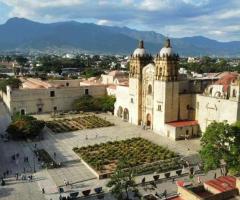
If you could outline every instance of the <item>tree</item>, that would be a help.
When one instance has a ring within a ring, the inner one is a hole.
[[[124,199],[128,200],[129,198],[129,192],[131,191],[135,191],[136,189],[136,184],[134,180],[134,172],[132,168],[125,170],[120,166],[125,166],[124,161],[123,159],[118,165],[117,169],[113,175],[112,174],[110,181],[106,184],[108,185],[106,186],[111,188],[111,192],[118,200],[122,200]]]
[[[95,108],[93,106],[93,97],[89,95],[85,95],[81,97],[73,102],[73,106],[75,110],[84,111],[88,111],[95,110]]]
[[[38,120],[35,118],[31,116],[28,116],[17,114],[12,118],[12,122],[8,127],[6,131],[11,135],[13,139],[30,139],[34,138],[39,135],[41,131],[44,127],[46,122]]]
[[[11,76],[11,78],[0,80],[0,90],[4,91],[5,93],[6,91],[6,86],[10,86],[12,88],[19,88],[20,84],[21,86],[21,81],[19,79],[13,78]]]
[[[89,95],[85,95],[81,97],[73,102],[73,106],[75,110],[84,111],[101,111],[105,112],[108,111],[113,112],[114,108],[114,104],[116,100],[117,99],[113,96],[109,96],[107,95],[100,97],[93,97]]]
[[[240,148],[240,139],[239,135],[240,133],[239,122],[235,124],[230,125],[225,122],[212,122],[207,128],[201,140],[202,149],[200,150],[200,154],[204,164],[205,172],[210,170],[215,169],[221,166],[221,161],[224,161],[226,173],[229,171],[234,174],[240,172],[240,154],[239,156]]]
[[[21,66],[25,66],[28,61],[28,59],[22,56],[17,56],[16,59],[17,63]]]

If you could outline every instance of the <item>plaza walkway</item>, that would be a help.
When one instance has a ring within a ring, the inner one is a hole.
[[[103,128],[81,130],[72,132],[55,134],[48,129],[44,129],[44,140],[37,142],[9,142],[3,143],[3,141],[0,142],[0,162],[5,164],[0,166],[0,172],[1,174],[8,169],[12,169],[12,174],[19,173],[23,173],[24,169],[31,175],[35,166],[37,172],[33,174],[34,178],[32,182],[23,181],[14,181],[14,178],[8,179],[8,185],[0,188],[0,196],[3,200],[12,199],[43,199],[43,195],[41,193],[41,189],[44,188],[46,193],[45,194],[45,199],[59,199],[58,187],[64,185],[64,180],[69,181],[72,185],[72,187],[63,187],[67,191],[82,191],[85,189],[93,188],[105,185],[108,180],[98,180],[94,174],[84,165],[80,161],[79,157],[72,151],[72,147],[79,147],[108,141],[121,140],[134,137],[143,137],[157,144],[168,147],[170,149],[184,156],[190,156],[196,153],[199,149],[199,139],[184,141],[178,141],[176,142],[161,136],[149,130],[144,130],[138,126],[132,125],[117,118],[106,114],[100,114],[101,117],[115,124],[115,126]],[[40,164],[36,160],[33,155],[34,144],[37,144],[37,148],[46,150],[55,161],[64,164],[62,168],[48,170],[39,168]],[[169,191],[176,191],[176,186],[169,181],[160,184],[159,188],[169,188]],[[11,160],[11,155],[12,155],[18,152],[20,155],[20,159],[16,162]],[[23,156],[29,156],[29,163],[23,163]],[[146,176],[146,179],[152,179],[152,174]],[[136,181],[140,182],[143,177],[138,177]],[[110,196],[105,199],[113,199]],[[53,156],[55,152],[57,156]]]

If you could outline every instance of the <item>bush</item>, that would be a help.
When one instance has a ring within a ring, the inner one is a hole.
[[[40,121],[33,117],[29,116],[25,116],[19,115],[18,114],[13,117],[13,121],[12,122],[8,127],[6,131],[8,132],[13,139],[32,139],[39,135],[39,134],[44,127],[45,126],[45,122],[44,121]]]
[[[19,88],[20,84],[21,86],[21,81],[19,79],[13,78],[11,76],[11,78],[0,80],[0,90],[4,91],[5,93],[6,91],[6,86],[10,86],[12,88]]]
[[[113,112],[114,108],[114,104],[116,100],[117,99],[113,96],[107,96],[107,95],[100,97],[93,97],[89,95],[85,95],[81,97],[73,102],[73,106],[75,110],[83,111],[87,112],[88,111],[102,111],[104,112],[109,111]]]

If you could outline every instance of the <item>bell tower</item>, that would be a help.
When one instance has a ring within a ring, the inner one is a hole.
[[[170,41],[170,39],[166,39],[164,47],[161,50],[159,54],[157,54],[155,61],[156,69],[155,76],[156,80],[175,81],[178,79],[178,68],[177,63],[178,65],[179,56],[173,52]]]
[[[130,117],[129,121],[134,124],[138,125],[141,123],[142,117],[142,112],[141,114],[142,108],[142,71],[143,67],[152,62],[152,55],[148,54],[144,47],[144,42],[141,40],[138,47],[133,53],[130,58],[130,64],[129,81],[130,111]]]
[[[178,64],[179,56],[173,52],[173,50],[169,39],[166,39],[164,47],[160,51],[157,55],[155,59],[155,72],[154,91],[159,91],[154,93],[154,99],[155,107],[160,108],[155,113],[153,118],[158,119],[158,123],[154,123],[153,129],[158,130],[161,132],[165,132],[165,124],[169,122],[176,121],[178,120],[179,104],[179,93],[178,70]]]

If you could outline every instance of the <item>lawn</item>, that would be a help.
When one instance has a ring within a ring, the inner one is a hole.
[[[178,159],[179,161],[179,155],[171,151],[166,148],[152,143],[144,139],[140,138],[134,138],[120,141],[110,141],[106,143],[96,144],[92,146],[77,148],[78,147],[73,148],[74,151],[99,174],[105,174],[114,172],[116,169],[119,161],[124,160],[124,168],[135,167],[138,174],[145,173],[150,173],[154,171],[167,171],[171,169],[177,169],[179,166]]]
[[[51,129],[54,133],[58,133],[74,131],[78,130],[96,128],[112,126],[113,124],[101,118],[94,115],[88,115],[90,116],[85,116],[71,119],[67,119],[55,120],[46,122],[47,127]]]

